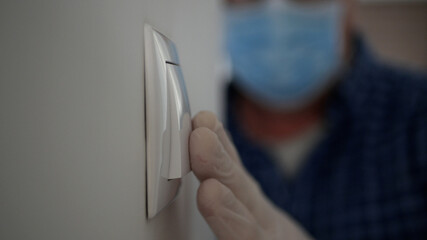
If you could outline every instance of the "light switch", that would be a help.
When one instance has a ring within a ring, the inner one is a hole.
[[[162,163],[162,176],[168,179],[176,179],[184,176],[190,172],[190,168],[188,144],[189,135],[191,131],[191,114],[185,85],[180,67],[173,64],[166,64],[166,77],[168,97],[168,110],[170,119],[169,146],[169,157],[164,159]]]
[[[175,46],[172,41],[146,23],[144,32],[145,36],[145,102],[146,130],[147,174],[147,212],[148,218],[154,217],[158,212],[169,204],[177,195],[180,184],[180,179],[191,171],[190,167],[188,145],[189,135],[191,131],[191,115],[189,103],[184,80],[179,63],[178,55]]]

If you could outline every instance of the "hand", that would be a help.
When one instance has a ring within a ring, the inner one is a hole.
[[[193,118],[193,131],[190,136],[190,155],[192,170],[201,183],[197,195],[197,201],[199,210],[219,240],[243,239],[310,239],[309,235],[288,215],[278,209],[264,196],[255,180],[248,174],[241,163],[237,152],[222,125],[212,112],[202,112]]]

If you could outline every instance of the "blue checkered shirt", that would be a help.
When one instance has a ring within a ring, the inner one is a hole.
[[[343,76],[339,84],[333,92],[327,113],[328,130],[324,138],[310,155],[299,175],[291,180],[287,179],[267,150],[246,138],[239,126],[235,114],[234,104],[237,92],[232,82],[228,89],[227,102],[227,119],[226,123],[244,164],[250,173],[257,179],[266,195],[278,206],[290,214],[313,236],[318,239],[427,239],[427,80],[424,75],[390,67],[377,61],[364,44],[359,40],[355,43],[356,51],[350,68]]]

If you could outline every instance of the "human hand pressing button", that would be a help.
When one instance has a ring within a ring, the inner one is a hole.
[[[312,239],[289,215],[275,207],[263,194],[257,182],[247,173],[233,144],[229,138],[222,124],[212,112],[201,112],[192,119],[193,130],[190,136],[190,158],[192,170],[201,183],[197,195],[197,202],[199,210],[219,240],[244,239]]]

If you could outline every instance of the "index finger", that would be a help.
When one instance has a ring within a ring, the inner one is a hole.
[[[224,148],[234,162],[241,163],[240,158],[236,149],[235,148],[223,126],[223,124],[219,121],[214,113],[207,111],[201,111],[192,119],[193,129],[196,129],[201,127],[205,127],[216,133],[218,137]]]

